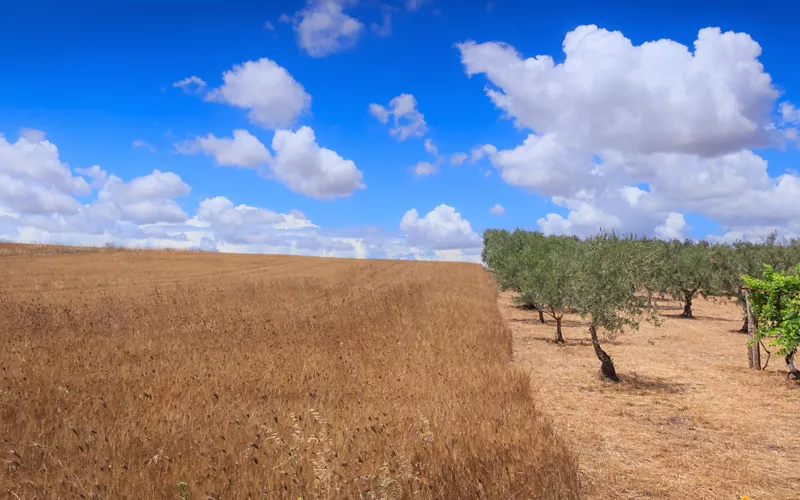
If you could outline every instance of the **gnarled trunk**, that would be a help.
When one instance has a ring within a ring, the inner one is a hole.
[[[743,321],[743,324],[739,331],[742,333],[748,333],[748,322],[747,317],[746,315]]]
[[[601,362],[600,375],[604,380],[612,382],[619,382],[612,359],[600,346],[595,326],[590,326],[589,329],[594,350],[596,355]]]
[[[540,323],[544,324],[546,323],[543,312],[540,307],[538,310],[538,312]]]
[[[693,292],[684,292],[684,307],[683,314],[680,316],[687,319],[693,319],[694,317],[692,311],[692,306]]]
[[[564,338],[563,338],[561,325],[562,319],[561,317],[557,317],[555,318],[556,324],[556,331],[555,342],[561,344],[565,343],[564,342]]]
[[[800,371],[794,365],[794,356],[796,352],[796,347],[785,358],[786,363],[788,371],[787,376],[787,381],[792,378],[797,381],[800,381]]]

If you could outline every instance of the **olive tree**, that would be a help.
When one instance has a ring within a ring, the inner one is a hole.
[[[683,242],[675,241],[671,242],[667,245],[666,260],[666,272],[664,278],[664,289],[676,299],[682,301],[684,306],[681,317],[693,320],[692,302],[697,295],[710,293],[710,288],[713,284],[712,255],[710,249],[710,245],[706,242],[695,243],[688,239]]]
[[[542,259],[547,253],[547,239],[542,233],[525,231],[517,229],[512,235],[518,243],[518,248],[514,262],[514,269],[517,276],[516,287],[517,295],[513,300],[518,305],[537,310],[540,322],[545,324],[544,311],[545,311],[541,295],[541,285],[543,281],[542,270]]]
[[[544,309],[554,320],[556,324],[555,343],[563,343],[562,320],[565,313],[569,311],[577,301],[581,293],[580,282],[582,259],[582,242],[574,237],[552,236],[545,240],[543,253],[540,258],[537,276],[538,281],[536,285],[538,298]]]
[[[627,327],[637,329],[642,318],[657,323],[658,319],[655,309],[648,302],[646,295],[638,293],[647,263],[640,246],[634,244],[631,238],[621,238],[613,234],[602,234],[586,240],[583,244],[578,280],[580,293],[572,306],[584,319],[589,318],[589,332],[595,353],[601,363],[600,374],[605,381],[619,382],[612,358],[601,348],[598,331],[602,331],[608,337],[621,332]]]

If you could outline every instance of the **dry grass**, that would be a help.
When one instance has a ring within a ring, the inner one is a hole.
[[[665,323],[658,328],[643,324],[641,330],[617,336],[617,341],[603,344],[613,358],[623,382],[614,386],[600,381],[597,375],[599,365],[589,341],[586,327],[578,317],[565,317],[566,346],[553,345],[554,324],[540,325],[535,311],[525,311],[512,306],[509,294],[500,297],[501,310],[509,321],[514,338],[514,362],[530,372],[536,400],[579,454],[582,491],[588,499],[631,499],[652,498],[675,499],[734,499],[747,494],[751,500],[800,499],[800,441],[796,411],[800,408],[800,388],[784,381],[783,361],[774,355],[766,372],[747,370],[746,335],[734,332],[741,326],[741,309],[734,304],[697,300],[694,307],[698,320],[684,320],[671,316],[681,312],[678,303],[664,302]]]
[[[179,498],[178,482],[185,482],[190,498],[403,498],[572,499],[578,496],[577,462],[534,405],[527,375],[509,365],[511,335],[496,306],[496,295],[490,275],[477,265],[226,255],[173,252],[115,252],[67,253],[17,250],[0,255],[0,313],[2,333],[0,356],[0,492],[6,498]]]

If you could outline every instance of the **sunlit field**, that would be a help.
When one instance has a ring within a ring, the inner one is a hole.
[[[578,461],[537,407],[528,374],[510,363],[513,339],[496,303],[497,293],[490,274],[479,265],[232,255],[1,245],[0,251],[0,313],[2,333],[0,356],[0,491],[10,498],[469,498],[578,498]]]

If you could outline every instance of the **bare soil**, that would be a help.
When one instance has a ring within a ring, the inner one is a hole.
[[[800,498],[800,386],[786,382],[783,359],[773,355],[766,372],[750,371],[747,362],[747,335],[737,332],[742,323],[742,310],[732,302],[694,301],[695,320],[676,318],[682,310],[678,302],[661,301],[664,323],[658,328],[643,323],[639,331],[626,333],[603,343],[604,349],[612,356],[622,383],[613,385],[598,378],[599,363],[592,349],[586,324],[579,317],[566,315],[563,326],[566,345],[554,345],[555,321],[540,325],[537,312],[514,307],[509,293],[499,297],[499,305],[512,330],[514,364],[529,372],[536,401],[578,454],[583,496],[590,499],[735,499],[744,494],[752,500],[787,500]]]

